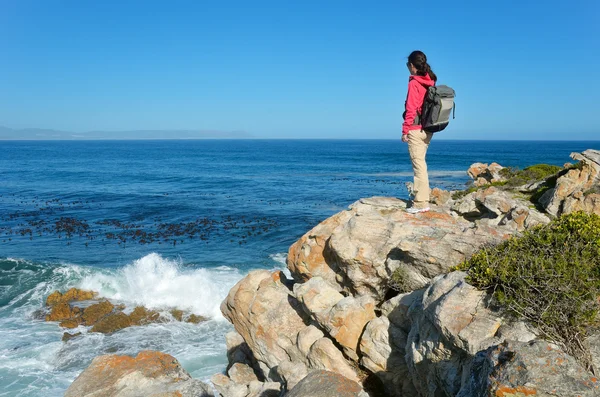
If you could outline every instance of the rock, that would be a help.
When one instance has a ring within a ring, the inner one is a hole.
[[[159,320],[160,314],[153,310],[149,310],[144,307],[139,306],[134,308],[134,310],[129,314],[129,318],[132,325],[136,325],[136,326],[148,324],[157,322]]]
[[[62,303],[58,303],[53,306],[50,313],[45,318],[46,321],[57,321],[66,320],[70,319],[73,315],[71,308],[69,304],[64,302]]]
[[[475,192],[470,193],[454,202],[451,208],[451,210],[457,213],[466,218],[473,218],[482,216],[483,210],[478,206],[478,202],[475,198]]]
[[[359,338],[367,322],[375,317],[373,300],[367,296],[356,298],[344,296],[331,287],[321,277],[315,277],[304,283],[294,285],[294,294],[303,305],[305,312],[315,320],[332,337],[344,348],[344,352],[353,360],[358,361],[358,357],[356,353]]]
[[[65,342],[69,341],[69,340],[77,337],[82,335],[81,331],[74,334],[71,334],[66,332],[64,333],[63,334],[62,341]]]
[[[65,397],[136,397],[140,396],[157,397],[209,397],[213,396],[209,386],[191,377],[179,364],[176,359],[167,354],[150,351],[142,351],[135,358],[127,356],[107,355],[96,357],[87,369],[79,375],[66,391]]]
[[[75,318],[69,319],[61,321],[59,324],[60,327],[70,329],[76,328],[83,323],[81,317],[77,317]]]
[[[340,350],[338,350],[330,339],[325,337],[316,341],[311,347],[307,356],[308,362],[308,367],[312,369],[321,369],[338,373],[351,380],[358,382],[359,379],[354,368],[348,364]]]
[[[97,293],[92,291],[81,290],[76,288],[72,288],[63,294],[58,291],[55,291],[47,297],[46,306],[52,306],[56,305],[60,303],[68,303],[76,301],[82,301],[94,299],[97,295]]]
[[[358,347],[359,339],[367,323],[371,320],[375,318],[375,303],[371,297],[367,296],[363,296],[356,298],[350,296],[342,299],[333,307],[328,312],[317,315],[320,323],[343,349],[344,353],[354,361],[358,361],[358,356],[356,352]]]
[[[302,304],[306,312],[310,315],[314,315],[329,311],[336,304],[344,298],[344,296],[318,275],[303,283],[296,283],[294,286],[294,295]]]
[[[233,363],[231,367],[228,369],[227,373],[230,379],[235,382],[241,384],[248,384],[253,381],[258,381],[258,379],[251,367],[245,364],[239,363]]]
[[[225,397],[247,397],[248,393],[248,385],[240,384],[233,382],[228,376],[221,374],[216,374],[211,377],[211,381],[213,385],[218,392],[220,396]]]
[[[208,321],[208,318],[203,316],[197,315],[192,313],[184,317],[184,322],[195,324],[198,324],[202,322]]]
[[[257,360],[263,363],[269,368],[275,367],[284,361],[300,361],[304,359],[295,344],[298,332],[306,327],[304,320],[299,314],[302,310],[298,301],[292,296],[286,286],[281,283],[281,272],[253,271],[235,285],[221,305],[221,310],[223,314],[234,326],[236,330],[243,338]]]
[[[328,371],[314,371],[310,373],[291,390],[286,395],[286,397],[368,397],[367,393],[363,391],[362,387],[358,383],[345,378],[338,374]]]
[[[318,340],[324,337],[324,333],[313,325],[309,325],[299,332],[297,338],[297,345],[299,349],[303,354],[307,356],[313,344]]]
[[[412,396],[416,395],[416,391],[413,385],[404,356],[406,355],[405,348],[408,334],[405,331],[391,323],[387,317],[382,316],[369,322],[361,339],[360,348],[361,356],[361,364],[373,373],[381,380],[386,391],[386,396]]]
[[[519,205],[512,209],[503,217],[498,225],[507,226],[519,232],[526,230],[539,225],[547,224],[551,221],[549,217],[532,208],[530,208],[520,205]]]
[[[295,244],[303,247],[302,264],[297,264],[293,254],[287,257],[290,270],[293,274],[300,268],[305,268],[309,258],[320,263],[327,263],[328,276],[323,276],[323,266],[320,276],[329,283],[335,279],[342,291],[355,296],[367,295],[372,297],[376,302],[381,302],[388,289],[387,283],[393,271],[402,264],[410,267],[425,280],[444,272],[461,262],[482,245],[496,243],[510,236],[510,232],[499,232],[495,230],[476,230],[471,223],[461,219],[457,219],[446,213],[432,211],[415,216],[405,212],[405,203],[394,198],[376,198],[362,199],[352,205],[349,210],[344,212],[345,216],[336,216],[336,229],[327,228],[332,234],[328,237],[321,234],[320,240],[327,241],[324,247],[318,246],[318,252],[312,252],[312,245],[306,239],[314,233],[309,232]],[[308,272],[295,275],[295,279],[306,279],[312,277]],[[322,232],[324,228],[316,227]]]
[[[517,201],[507,192],[501,191],[493,186],[486,189],[482,189],[473,193],[473,196],[477,204],[479,204],[479,208],[483,208],[488,212],[496,216],[500,216],[509,212],[518,205]]]
[[[382,315],[387,317],[392,324],[408,333],[411,327],[410,320],[408,314],[410,307],[417,302],[422,301],[425,289],[422,289],[398,295],[386,301],[382,304],[380,309]]]
[[[467,171],[467,173],[471,178],[475,180],[476,179],[481,175],[485,173],[488,165],[483,163],[475,163],[471,165]]]
[[[556,347],[544,341],[537,340],[529,343],[507,341],[498,346],[494,346],[479,354],[473,364],[472,375],[458,393],[457,397],[518,396],[527,396],[531,395],[540,396],[596,396],[600,394],[600,386],[598,379],[581,367],[574,358],[566,354]]]
[[[91,332],[110,333],[126,328],[132,325],[130,318],[126,314],[122,312],[111,314],[103,318],[99,321],[91,328]]]
[[[114,305],[108,301],[105,300],[98,303],[85,308],[82,316],[83,322],[87,325],[93,325],[101,319],[114,311]]]
[[[260,270],[251,272],[233,287],[221,306],[222,313],[230,321],[249,347],[262,372],[259,376],[264,376],[268,380],[280,381],[277,377],[277,367],[289,362],[295,365],[299,362],[308,368],[333,370],[351,378],[357,379],[355,371],[347,362],[343,355],[328,338],[321,337],[310,344],[312,338],[318,333],[314,326],[306,326],[310,319],[304,312],[301,304],[281,281],[283,275],[280,271],[272,273]],[[309,350],[303,352],[299,346]]]
[[[343,211],[322,222],[303,236],[289,248],[287,259],[287,266],[294,278],[299,281],[305,281],[313,277],[317,276],[321,277],[328,282],[334,287],[340,289],[336,277],[338,270],[335,266],[334,262],[326,260],[324,251],[327,242],[334,230],[341,225],[345,224],[352,215],[347,211]]]
[[[250,349],[240,334],[235,331],[231,331],[225,335],[226,344],[227,348],[227,355],[229,364],[231,365],[234,363],[240,363],[254,366],[254,359],[250,350]]]
[[[584,210],[600,214],[600,207],[596,205],[597,199],[595,196],[589,199],[587,205],[584,204],[585,200],[585,192],[593,189],[598,188],[600,176],[600,151],[591,149],[580,153],[572,153],[571,157],[576,160],[580,161],[582,165],[579,167],[572,168],[565,172],[557,179],[555,187],[550,189],[543,194],[538,201],[551,216],[558,216],[579,210]]]
[[[302,380],[308,373],[308,368],[303,363],[286,361],[281,364],[277,367],[277,373],[281,379],[282,379],[286,389],[289,390]]]
[[[504,167],[496,163],[487,164],[479,163],[473,163],[467,171],[467,173],[471,178],[475,180],[475,186],[481,186],[492,183],[497,182],[504,181],[505,179],[500,172]]]
[[[281,385],[276,382],[266,382],[252,381],[248,386],[248,397],[279,397],[281,392]]]
[[[430,202],[436,205],[440,206],[444,205],[449,201],[451,200],[451,192],[446,190],[442,190],[442,189],[436,187],[431,190],[430,197]]]
[[[453,272],[435,278],[427,289],[423,292],[422,299],[416,299],[407,312],[411,324],[407,339],[405,360],[418,395],[456,395],[463,385],[465,378],[463,374],[469,373],[473,359],[478,352],[503,342],[507,336],[525,341],[529,341],[536,336],[525,327],[517,328],[511,334],[508,330],[510,323],[487,306],[487,295],[471,286],[465,282],[465,272]]]

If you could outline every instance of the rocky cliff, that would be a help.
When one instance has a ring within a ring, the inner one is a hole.
[[[224,397],[341,395],[346,396],[517,396],[533,395],[546,396],[592,396],[598,393],[598,380],[558,347],[541,339],[536,330],[525,323],[507,319],[491,303],[489,296],[468,284],[464,273],[450,270],[482,247],[499,243],[536,225],[545,224],[557,216],[579,210],[600,214],[600,151],[590,150],[572,155],[579,163],[541,174],[539,169],[509,170],[497,165],[476,164],[468,170],[476,184],[465,192],[434,191],[434,205],[431,212],[412,215],[405,212],[406,202],[395,198],[374,197],[360,200],[315,227],[290,247],[287,263],[291,278],[281,272],[253,271],[233,287],[220,308],[237,330],[227,335],[229,366],[226,374],[215,375],[212,381],[218,393]]]

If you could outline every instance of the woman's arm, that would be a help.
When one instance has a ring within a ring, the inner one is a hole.
[[[404,122],[402,127],[402,131],[403,135],[409,133],[409,127],[413,125],[417,112],[418,107],[422,105],[420,97],[419,99],[418,87],[419,83],[415,80],[411,79],[409,82],[408,88],[407,99],[405,103],[405,115]]]

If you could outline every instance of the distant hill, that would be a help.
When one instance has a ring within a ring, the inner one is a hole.
[[[122,131],[94,131],[79,133],[48,129],[29,128],[25,129],[14,129],[0,126],[0,140],[125,140],[148,139],[246,139],[253,138],[253,136],[243,131],[226,131],[204,130],[144,130]]]

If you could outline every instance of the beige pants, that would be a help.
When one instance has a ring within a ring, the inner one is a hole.
[[[412,130],[408,135],[408,148],[414,172],[414,207],[424,207],[428,206],[430,192],[426,160],[425,162],[427,150],[433,134],[424,132],[423,130]]]

